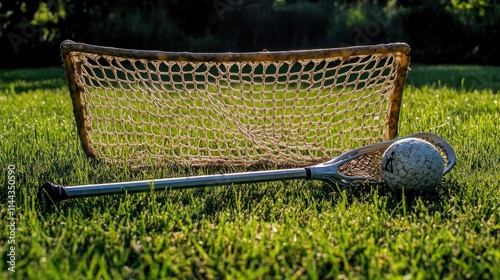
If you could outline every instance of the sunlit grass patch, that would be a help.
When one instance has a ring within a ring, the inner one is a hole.
[[[382,187],[343,188],[302,180],[209,188],[76,199],[61,203],[55,211],[43,213],[37,211],[35,194],[39,186],[46,181],[69,185],[152,179],[212,173],[218,170],[181,168],[173,166],[133,169],[125,165],[113,165],[89,160],[82,151],[75,127],[71,104],[62,71],[52,69],[28,70],[21,72],[1,71],[2,83],[0,94],[0,165],[3,169],[0,181],[4,193],[7,185],[6,167],[10,164],[16,166],[16,273],[9,272],[5,257],[9,249],[7,230],[0,230],[0,252],[4,261],[0,262],[0,279],[100,278],[104,279],[199,278],[269,278],[319,279],[344,277],[381,279],[410,277],[417,278],[459,279],[468,278],[500,278],[499,224],[500,220],[500,192],[498,187],[500,158],[500,99],[494,90],[478,88],[470,89],[439,85],[434,79],[446,79],[460,67],[449,66],[444,74],[431,76],[425,74],[425,65],[421,71],[412,71],[404,93],[399,136],[424,131],[439,134],[454,147],[458,157],[456,166],[435,191],[419,194],[391,192]],[[6,206],[6,196],[0,196],[1,210]],[[0,210],[0,220],[5,221],[9,214]],[[493,75],[500,73],[499,68],[486,68]],[[58,81],[56,87],[46,80]]]

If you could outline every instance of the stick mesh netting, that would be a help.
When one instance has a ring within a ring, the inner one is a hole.
[[[403,84],[407,73],[409,48],[405,45],[392,48],[387,45],[365,49],[339,49],[281,52],[267,52],[240,54],[210,54],[172,53],[116,49],[69,42],[63,43],[63,55],[78,128],[83,147],[87,154],[114,163],[125,163],[135,166],[172,164],[190,166],[304,166],[328,160],[347,150],[395,137]]]

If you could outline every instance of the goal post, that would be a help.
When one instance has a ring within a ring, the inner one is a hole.
[[[137,50],[108,47],[65,41],[60,45],[79,138],[86,155],[108,162],[133,166],[162,165],[207,166],[239,166],[248,167],[275,166],[302,167],[332,159],[347,150],[395,138],[397,134],[402,94],[409,67],[410,47],[404,43],[339,48],[285,51],[268,51],[245,53],[201,53]]]

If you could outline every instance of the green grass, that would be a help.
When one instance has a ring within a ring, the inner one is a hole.
[[[500,191],[498,187],[500,159],[500,97],[499,92],[500,68],[468,66],[429,66],[417,65],[412,67],[403,99],[400,127],[400,136],[422,131],[438,133],[456,149],[458,163],[437,190],[422,194],[392,193],[381,187],[351,189],[325,186],[317,182],[295,181],[79,199],[63,202],[56,210],[45,213],[37,211],[35,196],[38,186],[47,181],[68,185],[135,180],[198,174],[204,170],[152,168],[148,170],[136,170],[92,162],[84,156],[79,145],[63,72],[60,68],[0,71],[0,183],[2,189],[0,219],[6,221],[9,216],[7,207],[8,165],[15,165],[17,226],[15,233],[16,273],[8,271],[9,231],[5,221],[0,231],[0,279],[80,279],[231,278],[259,278],[322,279],[327,278],[466,279],[500,279]]]

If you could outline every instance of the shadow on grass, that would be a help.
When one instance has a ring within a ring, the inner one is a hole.
[[[416,87],[431,86],[444,86],[458,90],[470,91],[477,90],[491,90],[494,92],[500,92],[500,67],[488,66],[464,65],[423,65],[415,64],[411,66],[411,71],[406,82],[407,85],[411,85]]]
[[[30,91],[59,89],[66,86],[66,81],[63,67],[51,67],[49,68],[44,68],[40,69],[34,68],[30,68],[11,70],[4,70],[0,69],[0,91],[6,91],[18,94],[24,93]]]
[[[330,186],[325,186],[326,189],[330,189],[332,194],[340,197],[343,191],[347,200],[347,204],[352,204],[356,201],[363,203],[371,203],[374,196],[385,199],[385,210],[388,215],[410,215],[421,210],[419,207],[424,206],[430,214],[437,212],[442,212],[446,210],[447,201],[449,201],[459,192],[461,188],[458,182],[452,178],[443,178],[443,180],[436,189],[419,191],[405,190],[391,190],[387,187],[383,185],[363,185],[351,188],[346,188]]]

